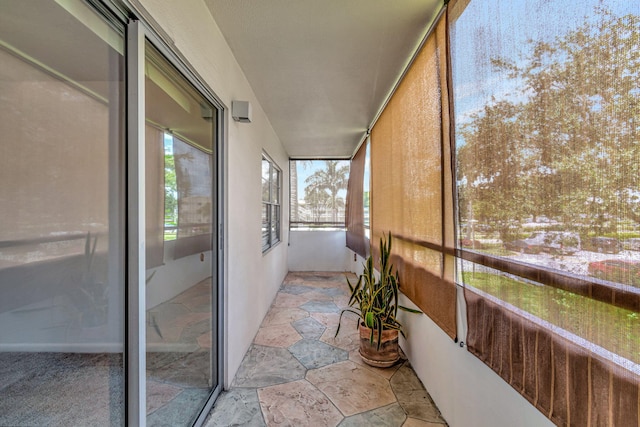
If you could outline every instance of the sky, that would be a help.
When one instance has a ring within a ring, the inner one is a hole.
[[[487,58],[505,57],[521,65],[529,49],[527,39],[551,41],[583,24],[586,16],[594,16],[594,8],[602,4],[616,16],[631,14],[640,15],[640,0],[516,0],[508,1],[482,0],[472,0],[456,22],[451,32],[452,67],[454,87],[456,121],[461,124],[469,121],[469,116],[480,110],[493,96],[497,99],[508,97],[512,100],[524,100],[525,96],[518,93],[519,81],[506,78],[487,65]]]

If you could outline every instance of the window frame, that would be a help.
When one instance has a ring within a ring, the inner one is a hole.
[[[268,179],[266,183],[268,189],[265,201],[265,191],[262,191],[262,212],[267,214],[263,217],[262,224],[262,253],[264,254],[281,242],[282,196],[282,170],[276,163],[267,153],[263,151],[261,163],[267,162],[269,166],[268,173]],[[264,176],[261,172],[262,178],[262,185],[265,186]],[[265,228],[267,232],[265,242]]]

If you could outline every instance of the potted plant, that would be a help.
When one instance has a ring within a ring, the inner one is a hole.
[[[354,285],[347,279],[351,294],[348,307],[341,311],[336,337],[340,330],[342,317],[346,311],[358,314],[358,325],[360,336],[360,354],[364,362],[374,367],[386,367],[391,366],[399,360],[398,339],[398,332],[406,337],[401,324],[397,319],[397,313],[398,309],[414,313],[422,312],[405,307],[398,304],[398,294],[399,280],[398,275],[390,261],[392,239],[390,232],[386,241],[383,236],[380,240],[380,273],[377,279],[375,275],[373,257],[369,256],[364,265],[364,270]]]

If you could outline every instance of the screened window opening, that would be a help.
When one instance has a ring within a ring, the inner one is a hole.
[[[349,180],[349,160],[290,160],[290,169],[291,190],[290,199],[290,228],[318,229],[323,228],[344,228],[348,178]]]
[[[640,270],[640,252],[633,250],[633,239],[640,238],[640,151],[637,146],[639,128],[637,106],[639,65],[637,32],[639,12],[626,1],[611,2],[605,7],[597,6],[600,2],[583,0],[571,6],[568,17],[556,13],[551,5],[540,9],[549,16],[521,25],[520,19],[531,14],[542,16],[534,6],[504,7],[482,1],[472,2],[467,9],[482,12],[482,18],[467,11],[458,19],[453,39],[454,87],[477,87],[474,91],[458,91],[456,97],[456,122],[460,227],[460,243],[462,247],[566,272],[615,282],[623,286],[640,287],[640,275],[607,265],[609,260],[626,261],[630,270]],[[499,22],[488,18],[504,12],[508,14]],[[474,32],[494,39],[475,39]],[[502,38],[504,31],[511,36]]]
[[[368,140],[366,144],[365,159],[364,169],[363,186],[363,223],[365,236],[370,239],[370,210],[371,202],[370,198],[371,192],[371,186],[370,182],[371,178],[371,154],[370,143]]]
[[[172,135],[163,132],[164,175],[164,241],[175,240],[177,236],[178,212],[178,191],[176,175],[176,169]]]
[[[460,280],[465,284],[469,334],[467,338],[468,349],[486,363],[558,425],[638,425],[640,365],[640,253],[634,243],[640,236],[640,162],[638,109],[640,57],[638,6],[632,2],[583,0],[569,3],[560,1],[502,2],[476,0],[450,3],[450,24],[459,225],[458,236]]]
[[[277,166],[267,155],[263,154],[262,161],[262,249],[264,253],[280,241],[281,217],[281,171]]]

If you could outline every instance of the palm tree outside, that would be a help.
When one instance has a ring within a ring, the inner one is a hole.
[[[328,197],[327,202],[331,210],[331,214],[332,222],[337,222],[338,209],[344,206],[344,199],[338,196],[341,190],[346,190],[348,181],[349,169],[349,165],[347,161],[333,160],[327,160],[325,163],[325,168],[317,170],[305,179],[307,186],[305,193],[310,195],[315,194],[314,200],[320,200],[323,198],[318,196],[318,192],[325,193]]]

